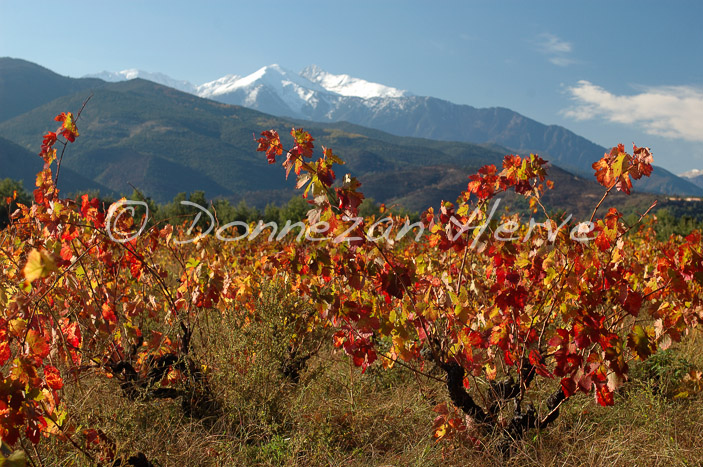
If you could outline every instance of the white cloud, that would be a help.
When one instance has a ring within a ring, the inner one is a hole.
[[[572,98],[576,102],[574,106],[561,112],[566,116],[579,120],[602,118],[610,122],[626,124],[639,127],[649,134],[671,138],[677,138],[692,142],[703,142],[703,90],[688,86],[666,86],[646,88],[639,94],[618,96],[588,81],[581,80],[576,85],[567,89]]]
[[[537,50],[546,55],[551,63],[558,66],[566,66],[577,62],[568,56],[573,50],[573,45],[569,42],[565,41],[554,35],[549,33],[544,33],[537,36],[536,44]]]
[[[572,47],[571,43],[562,40],[558,37],[552,34],[547,33],[539,34],[539,44],[544,52],[553,54],[558,53],[569,53],[572,51]]]
[[[559,66],[567,66],[576,62],[576,61],[570,58],[566,57],[552,57],[548,60],[553,64]]]

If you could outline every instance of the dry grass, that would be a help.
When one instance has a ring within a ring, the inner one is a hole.
[[[700,393],[678,399],[672,398],[677,382],[671,380],[671,391],[662,391],[661,382],[652,380],[641,364],[632,371],[637,376],[617,395],[615,408],[600,408],[591,397],[581,396],[570,399],[557,422],[545,432],[531,431],[516,447],[512,457],[507,460],[495,455],[491,447],[495,440],[486,439],[480,449],[458,441],[435,442],[432,437],[433,406],[447,400],[446,390],[440,383],[421,380],[402,368],[388,370],[372,367],[363,375],[349,364],[349,359],[326,344],[307,364],[297,385],[279,371],[286,356],[286,335],[274,323],[281,315],[269,302],[267,314],[272,317],[245,328],[232,317],[209,317],[207,340],[198,342],[198,353],[222,410],[206,421],[187,417],[176,400],[130,401],[121,394],[118,382],[97,375],[83,379],[80,386],[67,386],[65,397],[73,422],[82,427],[99,427],[114,444],[115,455],[128,457],[142,451],[156,466],[405,466],[494,465],[592,466],[613,465],[703,465],[703,405]],[[67,443],[43,439],[38,451],[44,466],[90,465],[90,461]],[[703,369],[703,335],[696,333],[670,352],[675,363],[683,361]],[[662,366],[675,364],[665,360]],[[38,454],[30,451],[36,462]]]

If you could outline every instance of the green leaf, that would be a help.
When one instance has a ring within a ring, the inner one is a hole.
[[[623,174],[624,170],[624,164],[626,157],[626,153],[620,153],[612,164],[613,177],[617,179]]]

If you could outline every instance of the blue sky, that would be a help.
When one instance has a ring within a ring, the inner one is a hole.
[[[439,1],[431,2],[388,0],[261,2],[152,0],[109,2],[91,1],[53,2],[0,0],[0,55],[27,59],[69,76],[133,68],[162,73],[198,84],[229,74],[245,75],[273,62],[296,72],[313,63],[332,73],[343,73],[407,90],[418,95],[428,95],[478,107],[505,106],[544,123],[562,125],[604,146],[635,143],[652,147],[656,163],[677,173],[694,168],[703,169],[703,44],[703,2],[606,1]]]

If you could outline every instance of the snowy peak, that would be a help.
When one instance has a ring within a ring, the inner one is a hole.
[[[395,98],[410,95],[407,91],[371,82],[344,74],[336,75],[326,72],[316,65],[311,65],[301,71],[300,76],[318,84],[328,91],[342,96],[351,97],[358,97],[364,99],[375,98],[379,97],[384,98]]]
[[[322,92],[326,91],[323,87],[295,73],[285,69],[276,64],[273,64],[262,68],[248,77],[254,78],[272,86],[278,86],[278,83],[283,83],[283,85],[293,85],[313,91]]]
[[[205,83],[196,87],[196,94],[201,97],[206,97],[208,98],[229,92],[238,88],[238,82],[242,77],[238,75],[229,74],[213,81]]]
[[[340,99],[353,98],[367,99],[378,98],[398,98],[412,95],[406,91],[353,77],[346,74],[335,75],[327,72],[315,65],[308,66],[299,73],[292,72],[275,63],[264,67],[246,76],[231,74],[196,86],[187,81],[177,80],[161,73],[153,73],[135,69],[128,69],[117,72],[105,71],[87,76],[101,79],[111,82],[142,78],[186,92],[232,104],[238,104],[258,108],[262,108],[257,104],[265,95],[270,104],[272,99],[284,104],[291,111],[297,114],[301,114],[303,107],[317,108],[321,103],[326,110]]]
[[[223,103],[241,105],[277,115],[327,120],[331,118],[331,113],[353,101],[368,107],[386,104],[399,98],[411,96],[407,91],[353,77],[345,74],[336,75],[329,73],[314,65],[308,66],[299,73],[288,70],[277,64],[272,64],[261,68],[246,76],[231,74],[197,86],[185,81],[176,80],[161,73],[151,73],[136,69],[129,69],[118,72],[103,72],[89,76],[113,82],[138,78],[142,78],[202,97],[216,100]]]
[[[128,69],[117,72],[111,72],[105,71],[98,73],[84,76],[87,77],[98,78],[110,82],[115,82],[141,78],[147,80],[189,93],[194,93],[196,88],[193,84],[187,81],[174,79],[162,73],[154,73],[136,69]]]
[[[684,178],[696,185],[703,188],[703,170],[699,169],[694,169],[681,174],[679,176]]]
[[[269,102],[274,96],[287,106],[289,113],[300,114],[304,106],[317,106],[321,99],[326,99],[328,92],[321,86],[307,79],[276,64],[263,67],[246,76],[229,75],[197,87],[196,92],[200,97],[210,98],[224,102],[238,104],[256,108],[263,109],[260,101],[264,95]]]
[[[703,170],[699,169],[693,169],[691,170],[686,172],[679,175],[680,177],[689,178],[696,178],[700,176],[703,176]]]
[[[132,78],[127,78],[126,76],[133,71],[138,71],[136,70],[124,70],[120,72],[103,71],[99,73],[84,75],[83,78],[98,78],[108,82],[114,82],[123,81]]]
[[[253,73],[243,77],[235,75],[229,75],[214,81],[206,83],[197,87],[197,94],[202,97],[210,97],[230,93],[242,88],[253,88],[260,84],[266,85],[278,90],[287,87],[294,87],[316,91],[326,91],[322,87],[294,73],[283,68],[276,64],[263,67]]]

